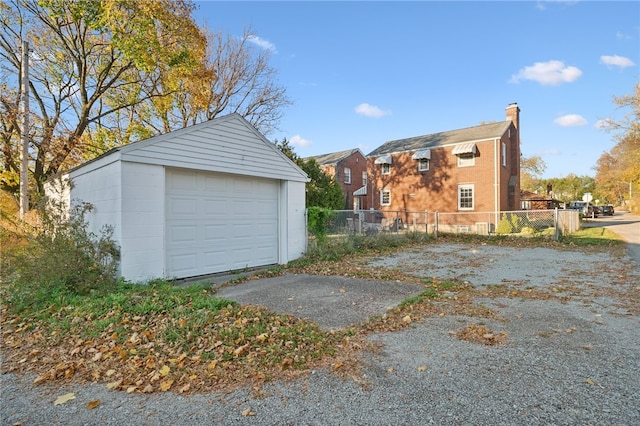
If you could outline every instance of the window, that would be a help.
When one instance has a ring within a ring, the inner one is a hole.
[[[387,175],[390,174],[390,164],[384,163],[386,164],[381,164],[381,168],[382,172],[383,175]]]
[[[505,142],[502,142],[502,166],[505,167],[506,167],[507,163],[507,157],[506,159],[507,151],[507,146]]]
[[[474,184],[467,184],[465,185],[458,185],[458,210],[472,210],[474,207]]]
[[[429,159],[419,159],[418,162],[418,171],[425,171],[429,170]]]
[[[351,182],[351,172],[350,168],[344,168],[344,183],[346,184],[350,184]]]
[[[464,153],[466,154],[461,154],[457,155],[457,166],[459,167],[463,167],[474,166],[475,164],[475,154],[473,153]]]
[[[368,172],[364,171],[362,173],[362,183],[364,187],[366,187],[368,183],[368,178],[367,173]]]
[[[380,202],[381,206],[389,206],[391,203],[391,197],[390,190],[381,190],[380,193]]]

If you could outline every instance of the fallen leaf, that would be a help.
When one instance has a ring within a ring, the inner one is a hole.
[[[242,415],[246,417],[247,416],[254,416],[257,414],[250,408],[252,407],[249,407],[242,411]]]
[[[129,394],[134,392],[137,388],[137,386],[131,386],[127,388],[126,391]]]
[[[105,375],[108,377],[109,377],[116,373],[117,372],[113,369],[110,369],[106,371]]]
[[[160,374],[162,377],[166,377],[169,373],[170,371],[170,367],[166,365],[165,365],[159,370]]]
[[[144,388],[142,392],[145,393],[152,393],[154,390],[153,386],[150,384]]]
[[[172,380],[166,380],[160,383],[160,390],[164,392],[168,391],[171,388],[174,381]]]
[[[185,385],[177,391],[180,393],[183,393],[189,390],[190,388],[190,384],[187,384]]]
[[[342,287],[339,289],[340,293],[346,293],[347,289],[346,291],[346,288]]]
[[[410,323],[411,323],[411,319],[410,315],[405,315],[407,316],[403,317],[402,322],[407,324]]]
[[[92,400],[94,401],[89,401],[87,404],[87,408],[91,410],[97,408],[100,404],[100,400]]]
[[[423,365],[419,366],[417,370],[421,372],[423,372],[427,370],[427,366]]]
[[[216,368],[218,360],[214,360],[210,362],[207,367],[210,370],[214,370]]]
[[[121,385],[123,380],[121,378],[120,380],[106,384],[107,388],[108,389],[112,390],[117,388]]]
[[[592,379],[588,378],[584,381],[588,384],[591,385],[595,385],[595,383]]]
[[[336,370],[340,368],[344,365],[344,363],[340,361],[336,361],[333,365],[334,370]]]
[[[74,393],[69,393],[60,396],[55,400],[54,405],[59,405],[64,404],[67,402],[76,398]]]

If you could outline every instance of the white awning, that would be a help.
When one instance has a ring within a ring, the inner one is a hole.
[[[367,194],[367,187],[366,185],[357,190],[352,194],[355,196],[366,196]]]
[[[387,154],[379,157],[375,160],[375,164],[392,164],[392,159],[391,154]]]
[[[466,144],[461,144],[457,145],[453,148],[452,152],[454,155],[467,154],[473,154],[475,155],[477,151],[476,144],[474,143],[464,143]]]
[[[419,150],[413,154],[412,159],[416,160],[421,159],[427,159],[429,160],[431,156],[431,152],[430,149],[422,149],[424,150]]]

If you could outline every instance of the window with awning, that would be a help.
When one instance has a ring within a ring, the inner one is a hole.
[[[461,155],[470,154],[475,155],[477,151],[477,148],[475,143],[464,143],[466,144],[461,144],[457,145],[453,148],[452,153],[455,155]]]
[[[387,154],[379,157],[375,160],[375,164],[392,164],[392,159],[391,154]]]
[[[414,153],[412,157],[412,159],[417,160],[421,160],[425,159],[426,160],[430,160],[431,154],[431,150],[429,149],[422,149],[424,150],[419,150]]]

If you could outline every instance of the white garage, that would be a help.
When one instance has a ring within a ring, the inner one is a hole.
[[[94,233],[105,225],[114,226],[114,236],[121,248],[120,274],[128,279],[139,281],[160,277],[183,278],[267,265],[286,263],[301,256],[306,250],[305,194],[306,174],[294,164],[240,115],[233,114],[118,148],[69,172],[68,176],[73,183],[68,200],[90,202],[95,208],[88,220]]]

